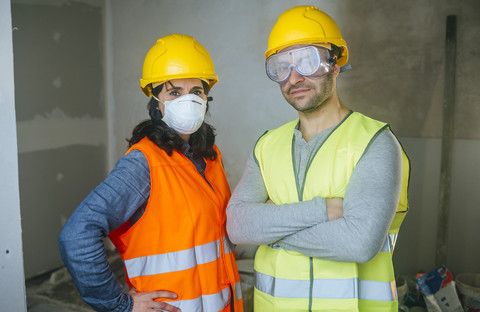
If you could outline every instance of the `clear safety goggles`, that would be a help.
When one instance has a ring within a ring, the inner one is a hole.
[[[289,78],[293,69],[299,74],[303,76],[322,76],[329,72],[332,65],[328,49],[314,46],[308,46],[272,55],[266,60],[266,72],[268,77],[272,80],[278,83],[282,82]]]

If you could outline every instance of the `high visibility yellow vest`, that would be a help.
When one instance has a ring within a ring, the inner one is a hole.
[[[294,251],[289,251],[264,245],[260,246],[255,256],[255,283],[254,308],[255,312],[272,311],[348,311],[375,312],[398,311],[398,305],[392,259],[393,248],[400,226],[407,211],[407,194],[410,166],[408,158],[403,150],[403,176],[401,196],[397,211],[382,249],[372,260],[366,263],[353,263],[337,262],[306,256]],[[284,204],[310,200],[317,196],[326,198],[343,197],[353,170],[373,139],[384,129],[388,129],[388,125],[355,112],[350,114],[337,126],[316,153],[315,157],[308,166],[303,185],[297,185],[294,171],[293,146],[294,129],[299,120],[293,121],[267,133],[260,138],[255,147],[255,153],[269,197],[277,204]]]

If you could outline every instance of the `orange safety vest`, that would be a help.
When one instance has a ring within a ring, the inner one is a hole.
[[[175,292],[178,296],[176,300],[160,299],[185,311],[231,311],[230,302],[234,303],[234,311],[243,311],[240,281],[233,250],[227,236],[225,227],[226,215],[225,210],[231,194],[224,171],[219,150],[214,146],[218,156],[214,161],[206,159],[205,178],[198,172],[193,163],[180,152],[174,150],[171,157],[146,137],[128,150],[127,154],[134,149],[140,150],[147,158],[150,170],[151,186],[150,196],[145,211],[140,219],[133,225],[128,222],[110,233],[109,237],[120,252],[120,256],[124,260],[127,284],[136,288],[138,292],[162,290]]]

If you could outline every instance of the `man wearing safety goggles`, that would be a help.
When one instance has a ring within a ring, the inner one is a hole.
[[[321,77],[328,73],[331,69],[333,64],[335,64],[335,59],[330,56],[330,51],[324,46],[317,46],[309,45],[303,47],[293,46],[291,50],[285,49],[286,51],[271,55],[266,61],[266,72],[268,77],[272,80],[278,83],[282,83],[289,79],[293,69],[298,74],[302,76],[313,77]]]
[[[268,77],[279,85],[284,98],[298,113],[299,118],[273,130],[268,131],[259,138],[249,159],[243,176],[233,194],[227,209],[227,231],[232,242],[238,244],[258,244],[255,261],[254,311],[393,311],[398,311],[392,255],[399,228],[407,211],[407,194],[410,163],[406,154],[387,124],[350,110],[339,99],[336,80],[342,70],[348,68],[348,48],[335,22],[327,14],[312,6],[299,6],[286,11],[278,19],[270,34],[266,55],[266,72]]]

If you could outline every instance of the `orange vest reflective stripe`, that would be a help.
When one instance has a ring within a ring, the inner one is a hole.
[[[214,147],[218,155],[216,161],[206,160],[205,178],[200,175],[192,162],[181,153],[176,151],[170,156],[148,139],[145,138],[130,148],[127,153],[134,149],[140,150],[147,158],[150,170],[151,186],[150,198],[142,217],[133,225],[128,222],[110,233],[109,237],[120,252],[121,257],[124,261],[127,283],[141,292],[145,291],[166,290],[179,294],[177,300],[161,299],[186,311],[230,311],[230,302],[234,304],[235,311],[243,311],[243,304],[241,294],[240,280],[233,251],[226,235],[225,224],[226,217],[225,210],[230,196],[230,192],[221,161],[221,155],[217,147]],[[234,297],[230,300],[230,288]]]

